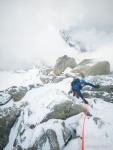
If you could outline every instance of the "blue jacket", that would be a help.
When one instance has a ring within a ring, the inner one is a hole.
[[[91,83],[84,80],[76,79],[74,79],[71,84],[72,88],[73,93],[74,92],[77,92],[79,96],[83,99],[84,99],[82,94],[80,90],[85,86],[87,85],[92,87],[96,88],[96,85]]]

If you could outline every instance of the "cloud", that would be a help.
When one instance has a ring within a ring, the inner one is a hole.
[[[109,28],[105,29],[95,27],[89,28],[91,27],[87,28],[83,27],[84,28],[78,27],[76,27],[72,30],[67,31],[69,34],[70,39],[71,37],[71,42],[75,44],[74,45],[76,48],[76,50],[81,51],[80,58],[80,60],[87,58],[94,58],[100,60],[106,60],[110,62],[111,66],[111,70],[113,70],[113,61],[111,51],[112,53],[113,47],[113,29]],[[84,53],[83,51],[84,49]]]
[[[97,25],[101,27],[102,26],[113,26],[113,19],[112,15],[113,13],[113,1],[111,0],[97,0],[93,1],[89,0],[84,0],[86,1],[82,1],[83,3],[86,15],[84,19],[84,23],[85,23],[89,25],[97,26]]]
[[[20,67],[30,64],[36,63],[38,59],[42,59],[50,64],[54,64],[56,59],[60,56],[66,54],[73,55],[71,56],[76,56],[76,52],[69,48],[60,36],[59,30],[64,29],[69,29],[76,26],[96,26],[94,25],[103,26],[101,25],[112,26],[113,24],[113,19],[111,18],[113,9],[112,8],[112,0],[104,0],[96,1],[98,0],[93,1],[87,0],[86,1],[80,0],[26,0],[3,0],[5,1],[0,0],[0,58],[1,62],[0,64],[0,68],[16,68],[16,66],[20,66]]]
[[[63,1],[57,0],[32,0],[34,1],[28,0],[18,0],[20,1],[14,0],[6,0],[4,1],[0,1],[0,25],[1,23],[0,30],[0,56],[1,62],[0,67],[4,68],[12,68],[17,65],[22,66],[22,64],[20,63],[36,62],[36,59],[42,59],[52,64],[59,56],[64,54],[69,53],[69,48],[66,44],[61,38],[59,32],[60,29],[67,26],[72,23],[69,21],[72,20],[76,17],[77,17],[77,11],[79,16],[79,10],[76,5],[76,7],[74,7],[75,0],[71,0],[71,4],[69,0],[61,0]],[[76,11],[73,9],[76,8]],[[76,15],[73,13],[76,12]]]

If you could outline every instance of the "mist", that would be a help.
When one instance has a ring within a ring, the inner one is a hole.
[[[113,29],[112,31],[113,23],[113,16],[112,18],[113,10],[113,4],[112,0],[97,0],[93,1],[89,0],[84,1],[82,0],[9,0],[0,0],[0,69],[28,68],[42,61],[51,65],[54,65],[55,61],[59,56],[67,54],[67,55],[72,56],[76,59],[80,56],[81,58],[88,56],[94,57],[99,51],[100,59],[102,55],[104,59],[108,59],[113,65],[112,60],[110,55],[108,55],[108,49],[110,53],[113,46],[111,41],[112,41]],[[67,45],[60,35],[59,31],[64,30],[70,30],[74,28],[73,35],[74,39],[78,38],[86,45],[88,50],[85,54],[81,54],[81,52],[71,48]],[[83,28],[80,31],[76,30],[79,27]],[[97,30],[98,27],[99,33]],[[108,33],[108,29],[110,30]],[[89,37],[86,35],[90,35]]]
[[[98,27],[86,27],[88,28],[82,27],[75,27],[75,28],[68,31],[66,31],[69,35],[70,36],[73,43],[77,43],[74,45],[76,46],[76,50],[80,52],[81,50],[80,56],[80,60],[84,59],[85,58],[90,59],[92,58],[100,60],[106,60],[110,62],[111,66],[111,70],[113,70],[113,57],[112,53],[113,47],[113,28],[101,28],[101,29]]]

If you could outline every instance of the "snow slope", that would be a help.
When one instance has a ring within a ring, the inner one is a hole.
[[[60,148],[61,149],[64,144],[64,142],[62,134],[62,125],[63,120],[56,119],[52,119],[44,123],[40,124],[41,120],[50,112],[51,112],[54,105],[58,104],[67,100],[72,101],[72,100],[63,93],[62,90],[66,93],[69,91],[70,87],[70,83],[72,80],[72,78],[65,78],[65,79],[58,83],[49,83],[39,88],[35,89],[33,89],[26,94],[21,101],[13,103],[12,101],[5,105],[0,108],[3,109],[7,107],[11,107],[15,104],[17,108],[18,108],[26,103],[28,104],[26,106],[22,108],[22,111],[20,116],[15,124],[11,130],[9,138],[9,142],[5,148],[3,149],[6,150],[13,150],[14,148],[13,146],[15,139],[18,141],[18,145],[22,145],[20,146],[24,149],[28,149],[30,147],[32,147],[36,140],[42,133],[47,131],[49,129],[53,129],[56,133],[58,140]],[[85,148],[88,150],[112,150],[113,148],[112,144],[113,134],[113,104],[111,103],[106,102],[101,99],[96,98],[96,103],[94,103],[94,99],[93,98],[91,99],[87,99],[92,106],[93,104],[93,108],[94,109],[90,108],[90,112],[94,115],[91,117],[87,117],[85,127]],[[12,73],[11,74],[11,79],[3,85],[1,86],[2,88],[17,84],[19,85],[31,83],[35,83],[40,82],[40,78],[39,71],[35,69],[26,73],[20,73],[16,75]],[[74,128],[77,130],[77,134],[81,136],[84,114],[82,113],[75,116],[68,118],[64,121],[68,129]],[[81,140],[79,139],[72,139],[64,149],[67,150],[80,150],[81,148]],[[44,145],[43,145],[42,149],[45,150],[50,150],[50,146],[48,141],[48,139]],[[108,84],[107,83],[108,80],[111,84],[113,81],[113,77],[106,77],[102,77],[106,79],[104,84]],[[75,98],[76,102],[76,103],[80,103],[82,106],[81,100],[79,100]],[[22,136],[19,135],[19,132],[23,132]],[[89,77],[88,80],[92,80],[93,77]],[[5,74],[10,77],[9,72]],[[101,80],[101,76],[100,79],[96,81],[98,82],[102,81]],[[2,72],[4,73],[0,75],[2,75],[6,72]],[[16,79],[14,80],[12,82],[12,79]],[[4,79],[5,79],[5,75],[4,74]],[[32,125],[34,125],[33,129]]]
[[[13,72],[15,71],[0,71],[0,90],[2,90],[15,85],[18,86],[24,85],[27,86],[29,84],[37,83],[41,83],[40,79],[39,81],[39,75],[38,77],[39,73],[39,69],[36,69],[34,66],[34,68],[27,71],[21,70]]]

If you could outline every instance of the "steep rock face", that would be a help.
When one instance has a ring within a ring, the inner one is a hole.
[[[0,107],[1,105],[0,112],[0,148],[1,150],[5,147],[8,142],[9,138],[9,136],[11,129],[15,123],[20,114],[21,110],[21,107],[26,107],[24,106],[28,103],[22,103],[19,107],[18,109],[16,106],[13,101],[14,101],[16,102],[21,100],[30,89],[31,91],[31,89],[39,87],[40,85],[37,84],[37,85],[30,84],[28,87],[22,87],[24,86],[16,87],[18,86],[13,86],[3,91],[0,91]],[[11,100],[13,100],[12,103],[14,105],[8,107],[6,104]],[[4,105],[3,107],[1,106]],[[6,109],[5,107],[6,106]]]
[[[0,110],[1,111],[0,116],[0,149],[2,150],[6,145],[8,143],[10,131],[16,121],[20,114],[20,110],[8,108],[7,108],[3,110]],[[3,115],[4,113],[5,115],[6,116]]]
[[[76,63],[75,59],[67,56],[68,55],[64,55],[64,56],[58,58],[56,62],[56,64],[54,68],[54,70],[53,70],[56,75],[60,75],[67,67],[73,68],[76,67],[77,64]]]
[[[75,130],[76,132],[76,127],[72,130],[68,127],[66,127],[65,122],[61,121],[62,120],[58,120],[52,119],[54,120],[49,121],[41,127],[40,126],[36,126],[31,130],[29,129],[32,134],[31,133],[30,138],[26,136],[28,129],[27,129],[25,124],[22,125],[20,130],[17,135],[13,146],[14,146],[14,149],[21,150],[47,150],[59,150],[65,147],[70,140],[76,138],[76,136],[77,136]],[[25,145],[26,141],[28,142],[29,139],[29,144]],[[59,136],[61,136],[61,141],[59,140]],[[33,141],[31,140],[34,139]],[[35,133],[36,131],[36,135]],[[74,134],[75,136],[73,136]],[[61,142],[62,140],[62,144]]]
[[[94,60],[90,59],[87,59],[83,60],[79,65],[78,63],[77,67],[76,67],[71,71],[74,73],[82,73],[87,76],[91,75],[95,76],[96,75],[103,75],[110,74],[110,65],[108,61],[100,61],[98,62]]]

